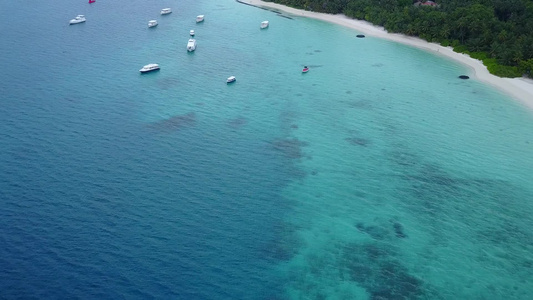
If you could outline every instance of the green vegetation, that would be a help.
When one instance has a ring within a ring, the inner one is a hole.
[[[439,43],[444,46],[452,46],[456,52],[466,53],[475,58],[482,60],[492,74],[503,77],[517,77],[525,75],[533,78],[533,0],[435,0],[436,5],[432,6],[427,3],[421,4],[414,0],[264,0],[307,10],[334,14],[341,13],[353,18],[369,21],[374,24],[382,26],[388,31],[419,37],[427,41]]]

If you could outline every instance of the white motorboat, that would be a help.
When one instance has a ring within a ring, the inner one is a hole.
[[[155,20],[150,20],[148,23],[148,27],[154,27],[158,25],[157,21]]]
[[[194,30],[190,30],[190,36],[194,36],[195,35],[195,31]]]
[[[143,66],[140,70],[141,73],[145,73],[153,71],[159,70],[160,68],[158,64],[150,64]]]
[[[160,15],[164,15],[172,13],[172,12],[171,8],[163,8],[160,13],[162,14]]]
[[[263,29],[268,27],[269,25],[269,21],[264,21],[262,22],[261,23],[260,28]]]
[[[199,15],[196,17],[196,21],[197,23],[205,21],[204,20],[204,15]]]
[[[231,76],[227,78],[227,83],[231,83],[236,81],[236,77],[235,76]]]
[[[85,22],[86,20],[85,16],[83,15],[77,15],[75,18],[70,20],[69,24],[71,25]]]
[[[195,39],[189,39],[188,42],[187,47],[187,51],[191,52],[195,50],[197,45],[197,44]]]

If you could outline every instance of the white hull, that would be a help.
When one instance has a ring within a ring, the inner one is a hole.
[[[75,18],[70,20],[69,23],[70,25],[82,23],[86,21],[86,17],[85,19],[84,15],[79,15]]]
[[[150,64],[146,65],[138,71],[140,71],[142,73],[146,73],[154,71],[161,69],[160,68],[158,64]]]
[[[189,39],[187,46],[187,51],[191,52],[195,50],[196,48],[196,40],[194,39]]]

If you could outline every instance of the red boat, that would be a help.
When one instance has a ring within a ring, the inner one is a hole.
[[[303,73],[307,73],[309,70],[310,69],[306,66],[305,66],[302,71]]]
[[[95,2],[97,0],[89,0],[88,4],[89,3],[90,4]]]

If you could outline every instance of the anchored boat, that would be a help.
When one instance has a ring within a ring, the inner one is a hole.
[[[154,71],[161,69],[160,68],[158,64],[150,64],[143,66],[144,67],[139,70],[142,73],[146,73]]]
[[[196,48],[196,46],[197,44],[195,39],[189,39],[188,42],[187,46],[187,50],[190,52],[194,51]]]

